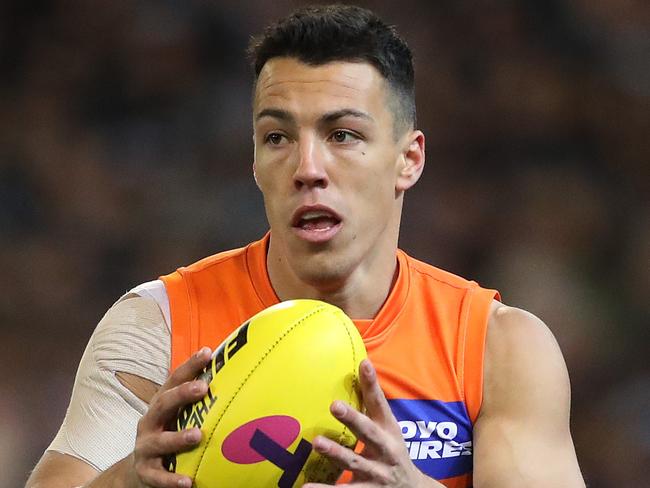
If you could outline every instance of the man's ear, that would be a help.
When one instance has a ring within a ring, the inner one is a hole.
[[[410,133],[405,143],[405,147],[401,157],[401,161],[399,166],[395,189],[398,193],[406,191],[414,185],[419,179],[424,169],[425,157],[425,138],[423,132],[416,130]]]

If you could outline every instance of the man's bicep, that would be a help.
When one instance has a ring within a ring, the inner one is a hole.
[[[67,488],[81,486],[98,475],[98,471],[87,463],[72,456],[52,451],[46,451],[29,478],[26,484],[26,488]]]
[[[548,329],[539,319],[521,310],[501,306],[493,313],[488,330],[485,361],[483,405],[474,429],[474,482],[477,487],[540,486],[584,486],[577,462],[569,428],[570,388],[566,367],[557,343]]]
[[[119,371],[115,371],[115,375],[118,381],[133,394],[148,405],[150,404],[152,399],[159,389],[161,385],[140,376],[129,373]]]

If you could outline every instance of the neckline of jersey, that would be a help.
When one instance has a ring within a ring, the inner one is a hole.
[[[408,293],[410,282],[409,264],[407,255],[398,248],[396,253],[398,268],[397,278],[386,300],[376,316],[372,319],[353,320],[367,346],[382,339],[402,312]],[[266,259],[270,235],[268,231],[263,238],[248,245],[246,251],[246,261],[252,285],[264,308],[271,306],[280,302],[279,298],[272,287],[266,265]]]

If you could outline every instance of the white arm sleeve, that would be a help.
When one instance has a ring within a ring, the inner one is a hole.
[[[98,324],[84,352],[76,376],[71,399],[63,424],[48,449],[73,456],[86,462],[99,471],[103,471],[131,453],[134,447],[137,423],[146,410],[148,406],[120,383],[114,373],[121,372],[131,373],[161,385],[167,378],[170,365],[170,343],[169,306],[163,283],[159,280],[139,286],[125,295],[112,306]]]

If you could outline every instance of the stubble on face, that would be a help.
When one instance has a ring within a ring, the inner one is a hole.
[[[398,153],[394,136],[392,115],[386,102],[386,82],[373,67],[364,63],[334,63],[313,67],[288,57],[270,60],[262,71],[257,84],[254,111],[256,118],[256,171],[258,183],[263,193],[272,233],[268,267],[274,287],[292,289],[297,292],[306,285],[322,291],[344,287],[352,276],[364,281],[373,279],[373,267],[393,268],[400,210],[394,200],[394,167]],[[289,223],[292,213],[299,205],[324,204],[341,213],[343,219],[341,231],[329,241],[315,244],[297,238]],[[305,157],[305,148],[308,143],[313,151],[315,170],[324,172],[327,184],[296,188],[296,168]],[[326,137],[338,127],[360,135],[359,140],[347,145],[332,144]],[[322,122],[323,115],[338,110],[350,110],[369,115],[369,121],[346,117],[333,121],[331,125]],[[286,137],[286,147],[270,147],[264,138],[266,133],[274,130]],[[273,115],[262,120],[257,116],[265,113]]]

